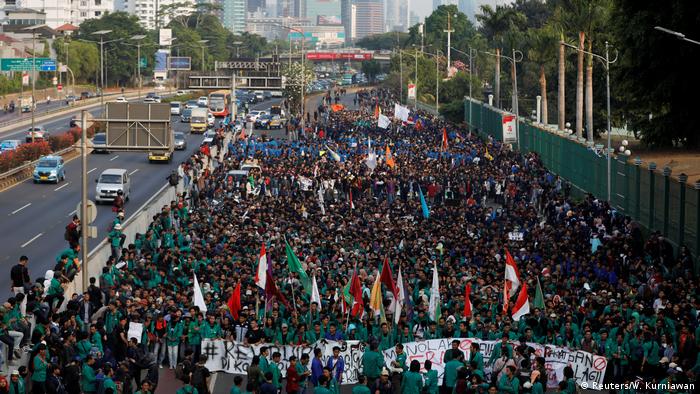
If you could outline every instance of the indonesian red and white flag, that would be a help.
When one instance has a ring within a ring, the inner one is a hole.
[[[515,294],[517,290],[520,285],[520,275],[515,261],[510,254],[508,250],[506,250],[505,255],[506,255],[505,274],[505,279],[506,283],[510,282],[510,286],[508,289],[508,296],[511,297]]]
[[[442,137],[442,150],[445,151],[448,149],[448,137],[447,132],[445,127],[443,127],[442,132],[443,132]]]
[[[471,286],[470,282],[469,284],[468,282],[465,288],[465,304],[463,312],[463,316],[466,318],[471,316],[472,314],[472,304],[470,300]]]
[[[527,284],[523,283],[515,304],[512,311],[512,319],[515,321],[519,321],[521,318],[523,316],[530,313],[530,309],[527,291]]]
[[[265,290],[266,286],[267,274],[267,266],[268,268],[266,252],[265,245],[263,242],[259,257],[259,261],[258,266],[256,273],[255,280],[255,284],[262,289]]]

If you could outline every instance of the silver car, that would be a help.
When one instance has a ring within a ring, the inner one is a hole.
[[[185,150],[187,146],[187,144],[184,133],[180,132],[175,132],[174,135],[174,148],[177,150]]]

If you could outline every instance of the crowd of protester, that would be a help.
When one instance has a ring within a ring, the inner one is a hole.
[[[129,240],[122,235],[123,211],[117,213],[109,231],[112,256],[84,294],[64,294],[66,284],[80,272],[78,222],[66,229],[69,247],[58,255],[55,268],[36,281],[29,257],[22,256],[11,272],[14,294],[0,308],[0,335],[12,371],[0,381],[0,393],[155,393],[160,368],[172,368],[184,386],[178,393],[208,393],[209,374],[201,347],[202,339],[221,338],[248,344],[312,344],[319,340],[359,340],[367,344],[359,383],[352,393],[540,393],[548,388],[545,364],[525,343],[552,344],[591,352],[609,359],[605,382],[696,382],[700,366],[699,296],[692,256],[684,246],[677,252],[658,232],[644,237],[639,225],[592,195],[574,196],[567,182],[545,169],[536,154],[519,154],[503,144],[426,114],[414,114],[410,122],[394,121],[388,129],[377,128],[376,110],[390,117],[395,98],[384,89],[346,93],[358,107],[334,112],[319,106],[308,127],[293,140],[249,136],[237,139],[230,130],[221,130],[210,147],[193,154],[172,176],[180,194],[154,217],[146,233]],[[323,364],[318,353],[287,360],[291,366],[281,379],[280,354],[262,348],[251,364],[246,381],[237,376],[230,393],[303,393],[338,393],[344,366],[335,358]],[[432,365],[405,360],[404,343],[437,338],[476,338],[502,341],[486,363],[476,346],[467,356],[456,346],[446,352],[442,386]],[[400,266],[411,302],[396,325],[389,309],[381,320],[367,307],[371,288],[385,259],[389,260],[395,276]],[[513,255],[533,301],[538,279],[544,294],[544,304],[516,323],[503,310],[503,274],[506,249]],[[285,241],[291,246],[309,277],[316,276],[322,305],[312,303],[297,274],[288,270]],[[263,243],[280,296],[269,300],[255,283],[257,264]],[[366,312],[349,317],[342,292],[355,272],[359,275]],[[428,312],[433,265],[439,268],[441,317],[433,322]],[[250,159],[259,165],[243,180],[226,174]],[[196,272],[208,313],[193,305],[193,277]],[[236,320],[226,304],[239,283],[242,301]],[[570,367],[558,390],[572,394],[577,390]],[[472,316],[463,316],[465,284],[471,283]],[[129,322],[144,323],[142,338],[128,338]],[[397,360],[387,365],[381,351],[395,348]],[[419,194],[423,192],[429,209],[429,219],[423,216]],[[376,169],[366,164],[370,152],[378,152]],[[396,164],[389,167],[386,158],[387,145]],[[523,233],[522,241],[508,238],[513,233]]]

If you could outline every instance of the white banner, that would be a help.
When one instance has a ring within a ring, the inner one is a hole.
[[[399,119],[405,122],[408,121],[409,113],[409,109],[406,107],[402,106],[398,104],[395,104],[394,111],[394,117]]]
[[[322,349],[322,358],[324,367],[333,353],[332,350],[335,345],[341,348],[340,356],[343,357],[345,365],[341,384],[348,384],[357,383],[358,374],[360,373],[362,356],[365,346],[357,340],[339,342],[333,341],[320,341],[308,346],[263,344],[259,345],[247,345],[235,342],[220,340],[211,340],[203,339],[202,344],[202,354],[207,356],[206,367],[212,372],[217,371],[235,374],[247,374],[247,369],[254,355],[260,355],[260,347],[267,346],[269,351],[268,361],[271,361],[273,352],[281,352],[280,370],[281,376],[286,377],[286,371],[289,366],[289,359],[293,354],[300,361],[302,354],[308,354],[311,361],[314,356],[314,348]]]
[[[380,114],[378,120],[378,127],[385,129],[387,129],[391,122],[389,118],[386,116],[382,114]]]
[[[502,119],[503,142],[517,142],[516,123],[514,115],[504,115]]]
[[[408,86],[408,99],[416,99],[416,85],[413,83],[409,83]]]
[[[170,46],[172,43],[172,30],[170,29],[165,29],[163,28],[159,30],[159,45],[162,46]]]
[[[143,323],[130,322],[129,324],[128,331],[128,335],[127,337],[129,341],[132,338],[136,338],[137,342],[141,343],[142,336],[143,332]]]
[[[313,349],[318,348],[322,350],[323,366],[325,366],[334,346],[339,346],[345,363],[342,384],[357,383],[357,376],[362,370],[362,356],[366,345],[357,341],[321,341],[308,346],[281,346],[269,344],[252,346],[229,341],[204,339],[202,345],[202,353],[208,357],[206,366],[209,370],[237,374],[246,374],[253,356],[259,355],[261,346],[267,346],[269,350],[269,359],[274,352],[281,352],[281,374],[285,377],[289,357],[293,355],[300,359],[302,354],[307,354],[313,359]],[[575,377],[578,383],[586,382],[589,388],[601,387],[607,366],[607,358],[589,353],[550,345],[526,343],[535,350],[535,355],[545,357],[548,374],[548,388],[556,388],[564,378],[563,370],[568,364],[573,368]],[[422,367],[426,360],[431,360],[441,382],[444,371],[444,354],[451,346],[452,338],[445,338],[416,342],[404,343],[404,350],[408,362],[415,360],[419,361]],[[493,371],[489,361],[495,347],[500,341],[486,341],[470,338],[459,338],[461,348],[468,360],[471,343],[478,343],[484,359],[485,372],[488,376]],[[392,348],[383,352],[387,366],[395,359],[395,350]],[[510,341],[512,347],[518,346],[520,342]]]

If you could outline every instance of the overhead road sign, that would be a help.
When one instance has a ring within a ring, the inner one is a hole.
[[[176,71],[179,70],[191,70],[191,57],[179,57],[173,56],[168,58],[168,69]]]
[[[56,59],[46,58],[4,58],[0,60],[0,70],[3,71],[56,71],[57,67]],[[32,60],[34,60],[34,69],[32,69]]]

